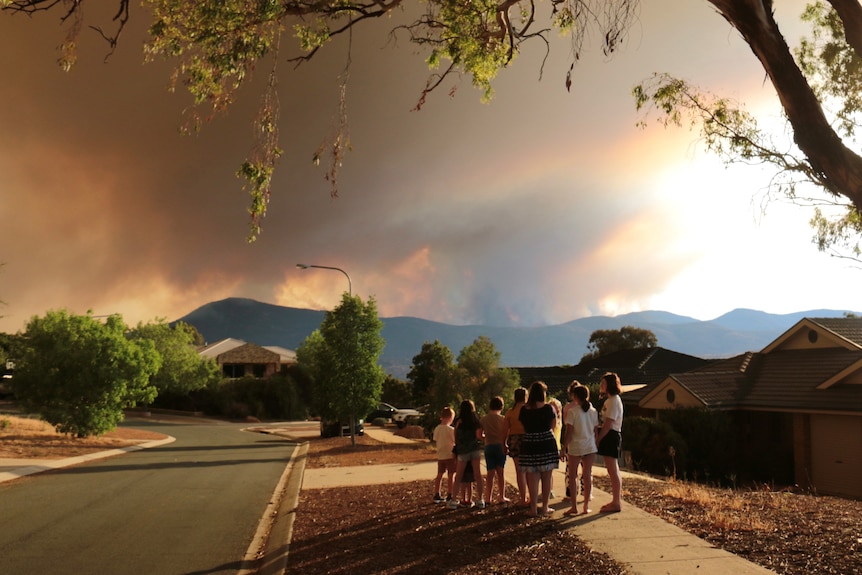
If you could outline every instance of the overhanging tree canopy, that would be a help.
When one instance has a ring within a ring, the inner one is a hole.
[[[229,0],[144,0],[143,7],[151,13],[150,40],[144,48],[148,56],[178,59],[175,80],[188,87],[198,109],[206,107],[217,113],[230,104],[234,92],[263,57],[272,56],[273,68],[256,123],[259,144],[237,172],[245,178],[251,198],[252,240],[256,235],[268,204],[272,174],[281,152],[278,143],[277,65],[284,30],[290,30],[303,54],[289,59],[298,64],[312,59],[330,39],[348,33],[364,22],[391,16],[394,31],[427,50],[427,61],[435,71],[422,91],[417,105],[451,73],[466,73],[488,99],[492,93],[491,83],[500,69],[510,64],[526,41],[543,42],[549,51],[556,29],[570,34],[572,67],[580,57],[587,36],[601,38],[601,50],[610,55],[623,42],[638,13],[641,0],[550,0],[546,4],[530,0],[432,0],[416,4],[399,0],[383,1]],[[780,151],[770,148],[746,115],[723,100],[705,103],[694,88],[667,77],[641,86],[637,94],[639,106],[652,102],[674,123],[686,112],[730,154],[724,158],[773,163],[780,171],[812,183],[847,210],[836,220],[821,215],[813,221],[821,250],[861,231],[859,214],[862,207],[862,158],[851,141],[861,103],[858,88],[862,50],[862,6],[858,0],[825,0],[807,11],[817,41],[802,47],[795,58],[773,15],[774,0],[707,0],[749,45],[776,91],[798,150]],[[70,28],[60,63],[67,70],[74,61],[75,38],[84,21],[82,0],[67,3],[54,0],[0,0],[2,10],[32,14],[53,9],[64,10],[63,18]],[[316,163],[326,156],[333,195],[338,192],[338,170],[347,147],[345,87],[349,76],[349,61],[341,80],[340,126],[333,137],[312,156]],[[90,24],[114,48],[130,16],[129,0],[118,0],[113,27]],[[837,98],[845,99],[835,122],[823,103]],[[204,115],[195,110],[190,117],[190,128],[198,128]],[[781,189],[795,199],[797,179]],[[571,66],[565,77],[566,86],[572,83]]]

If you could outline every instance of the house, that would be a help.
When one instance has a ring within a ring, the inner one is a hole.
[[[575,366],[533,367],[517,367],[521,380],[521,386],[528,387],[533,381],[541,380],[548,386],[550,396],[565,397],[565,392],[572,381],[576,380],[585,385],[598,384],[602,375],[607,372],[615,372],[620,376],[624,392],[622,396],[627,415],[638,415],[639,400],[653,387],[664,380],[669,374],[683,372],[707,365],[710,361],[659,347],[622,350],[584,361]]]
[[[296,355],[294,351],[276,346],[262,346],[232,338],[228,338],[200,348],[198,352],[201,357],[215,359],[224,377],[235,378],[247,377],[264,378],[284,371],[288,365],[296,364]]]
[[[761,465],[777,482],[792,481],[801,487],[814,489],[819,493],[862,498],[862,318],[804,318],[761,351],[747,353],[686,372],[669,375],[642,396],[638,407],[658,413],[681,405],[731,411],[742,435],[742,457],[756,465]]]

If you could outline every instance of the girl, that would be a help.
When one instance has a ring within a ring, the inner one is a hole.
[[[553,470],[559,468],[559,449],[553,431],[556,421],[556,413],[552,406],[546,403],[547,386],[542,382],[538,380],[531,385],[526,403],[520,411],[519,418],[525,431],[521,444],[519,464],[520,469],[525,472],[529,498],[529,508],[528,515],[535,516],[539,515],[537,496],[540,479],[542,486],[542,515],[550,515],[554,512],[549,507],[550,492]]]
[[[475,479],[478,494],[480,499],[483,495],[483,480],[480,468],[480,461],[483,454],[482,438],[483,432],[472,400],[463,400],[460,405],[459,417],[455,424],[455,434],[457,457],[457,463],[456,474],[454,482],[459,488],[464,476],[466,465],[471,465]],[[481,498],[476,505],[480,510],[485,508],[485,500]]]
[[[566,411],[566,446],[562,448],[560,452],[567,452],[568,457],[569,481],[571,508],[565,512],[565,515],[577,515],[578,465],[582,465],[583,491],[583,514],[590,513],[589,502],[591,498],[592,480],[591,471],[597,447],[595,438],[598,425],[598,416],[597,412],[590,402],[588,388],[574,381],[569,388],[569,394],[572,401],[572,407]]]
[[[619,377],[616,373],[608,372],[602,376],[600,387],[600,393],[607,396],[601,411],[601,418],[602,424],[597,436],[598,454],[602,456],[612,487],[612,501],[601,507],[600,512],[605,513],[621,512],[621,476],[617,461],[621,452],[621,428],[623,417],[623,405],[620,397],[621,385]]]

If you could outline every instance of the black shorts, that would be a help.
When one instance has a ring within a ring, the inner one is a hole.
[[[619,458],[621,454],[621,433],[614,430],[609,430],[608,432],[601,441],[598,446],[598,454],[607,457]]]

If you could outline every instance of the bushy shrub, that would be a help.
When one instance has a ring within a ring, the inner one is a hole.
[[[661,420],[639,417],[624,418],[623,429],[623,450],[631,451],[633,463],[636,469],[659,475],[674,475],[679,478],[716,484],[732,484],[739,475],[736,426],[729,413],[696,408],[678,408],[660,412]]]
[[[678,408],[661,412],[661,418],[684,438],[688,448],[683,470],[688,478],[713,483],[724,483],[737,474],[737,428],[728,412],[717,411],[698,408]]]
[[[378,427],[385,427],[387,423],[387,419],[386,418],[378,417],[379,418],[375,418],[372,422],[366,422]]]
[[[650,418],[640,417],[631,417],[623,420],[623,450],[631,452],[632,462],[636,469],[658,475],[672,476],[676,467],[677,476],[685,461],[687,450],[686,441],[667,423]],[[672,456],[670,447],[675,448]]]
[[[288,420],[305,419],[308,414],[307,407],[301,396],[300,390],[292,378],[287,376],[274,376],[266,379],[246,378],[224,380],[217,385],[190,394],[194,403],[207,414],[238,419],[243,419],[250,416],[263,420],[283,419]]]

